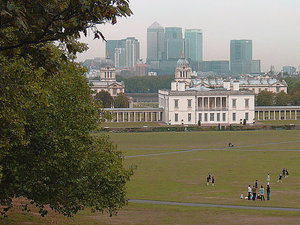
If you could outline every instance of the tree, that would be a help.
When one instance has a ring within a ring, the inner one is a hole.
[[[275,94],[272,92],[265,91],[261,91],[256,97],[256,105],[259,106],[270,106],[274,105],[274,98]]]
[[[115,97],[114,102],[114,107],[117,108],[128,108],[129,106],[129,99],[124,93],[120,93]]]
[[[278,106],[286,106],[291,104],[291,98],[288,94],[283,91],[280,92],[275,95],[275,105]]]
[[[52,48],[52,59],[59,64],[60,72],[53,73],[51,77],[44,78],[45,71],[30,64],[30,59],[26,59],[17,57],[11,58],[0,56],[1,77],[0,110],[0,165],[2,169],[2,177],[0,181],[0,205],[8,207],[1,209],[4,211],[12,206],[12,198],[21,196],[31,200],[31,203],[39,207],[41,215],[46,215],[45,205],[49,205],[53,209],[65,215],[70,216],[87,207],[100,211],[106,210],[113,214],[126,203],[125,186],[132,173],[132,169],[124,169],[122,163],[123,159],[121,154],[106,136],[95,137],[89,134],[98,126],[99,110],[90,97],[92,92],[83,75],[84,69],[74,62],[64,61],[60,58],[61,51],[54,46],[48,44],[47,48]]]
[[[105,108],[111,108],[113,103],[113,98],[110,94],[109,92],[102,90],[96,94],[95,99],[95,100],[99,102],[101,101],[102,106]]]
[[[296,105],[299,106],[300,104],[300,86],[297,86],[293,88],[289,91],[290,98],[291,96],[291,101],[292,105]]]

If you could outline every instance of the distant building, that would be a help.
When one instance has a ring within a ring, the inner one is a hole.
[[[219,60],[215,61],[203,61],[199,63],[199,71],[204,72],[214,72],[218,74],[229,74],[229,61],[222,60]]]
[[[260,93],[262,91],[268,91],[276,93],[283,91],[287,94],[287,84],[284,80],[280,81],[274,78],[266,77],[246,77],[238,79],[240,88],[243,89],[247,89],[252,91],[256,94]],[[193,86],[198,87],[209,87],[218,88],[223,87],[225,81],[221,78],[198,78],[194,80],[193,81]],[[228,80],[231,88],[232,86],[233,88],[235,79],[229,79],[230,80]]]
[[[116,80],[115,73],[115,69],[113,61],[107,56],[107,57],[105,61],[104,61],[100,70],[100,76],[99,80],[90,80],[92,86],[91,88],[97,93],[101,91],[102,90],[109,92],[111,96],[115,97],[116,95],[120,93],[124,93],[124,91],[125,87],[123,82],[117,82]]]
[[[156,22],[154,22],[151,26],[147,28],[147,61],[155,61],[162,60],[164,55],[164,28]]]
[[[134,75],[137,76],[146,76],[147,74],[148,69],[148,65],[143,62],[142,60],[138,60],[136,63],[134,70]]]
[[[165,55],[166,55],[165,59],[170,60],[178,60],[181,56],[184,49],[184,42],[182,34],[182,28],[178,27],[166,27],[165,30]]]
[[[246,74],[251,73],[252,57],[252,40],[231,40],[230,45],[230,69],[231,73],[236,74]]]
[[[292,66],[283,66],[283,73],[287,73],[288,75],[292,76],[296,74],[296,68]]]
[[[185,58],[189,59],[192,61],[198,62],[203,60],[203,37],[202,30],[200,29],[186,29],[184,38],[185,40]]]
[[[127,67],[132,68],[134,67],[136,62],[140,57],[140,45],[138,40],[133,37],[128,37],[128,38],[120,40],[107,40],[106,43],[106,51],[110,57],[111,57],[115,67],[118,68]]]
[[[257,74],[261,73],[261,61],[259,60],[252,60],[251,71],[251,73],[255,73]]]

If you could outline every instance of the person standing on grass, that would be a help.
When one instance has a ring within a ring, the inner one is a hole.
[[[214,176],[212,176],[212,186],[214,186],[215,180]]]
[[[253,199],[251,200],[255,201],[256,197],[256,187],[254,185],[252,189]]]
[[[286,177],[288,177],[289,173],[287,169],[286,170]]]
[[[282,184],[282,173],[281,175],[280,173],[279,178],[277,182],[281,182]]]
[[[207,178],[207,186],[209,186],[210,179],[208,175]]]
[[[282,172],[284,179],[286,176],[286,172],[285,168],[283,168]]]
[[[251,198],[251,194],[252,190],[250,184],[248,187],[248,200],[252,199]]]
[[[267,191],[266,189],[267,193],[267,200],[270,200],[270,187],[271,186],[267,185]]]
[[[255,188],[258,188],[258,180],[256,180],[255,183]]]
[[[270,174],[268,172],[267,179],[267,183],[269,186],[270,180]]]
[[[261,184],[260,193],[260,199],[265,201],[264,194],[264,189],[262,185]]]

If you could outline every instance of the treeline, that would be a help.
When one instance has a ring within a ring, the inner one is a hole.
[[[281,92],[276,94],[276,93],[265,91],[260,92],[256,97],[256,105],[259,106],[286,106],[291,105],[296,106],[300,105],[300,79],[298,78],[291,77],[287,77],[283,79],[287,82],[288,86],[288,93],[286,93],[282,91]]]
[[[116,76],[117,81],[123,81],[125,85],[125,93],[156,93],[161,89],[170,89],[171,84],[170,86],[172,80],[174,79],[174,75],[166,75],[162,76],[158,76],[152,77],[154,76],[136,77],[132,77],[128,78],[120,76]]]

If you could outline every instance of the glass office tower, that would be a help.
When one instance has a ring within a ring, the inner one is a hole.
[[[164,28],[156,22],[154,22],[151,26],[147,28],[147,61],[154,61],[161,60],[163,59],[164,47]]]
[[[181,58],[183,50],[184,50],[184,42],[182,34],[182,28],[176,27],[166,27],[165,30],[165,58],[168,60],[175,60]]]
[[[200,62],[198,61],[203,61],[203,37],[202,30],[200,29],[186,29],[185,32],[185,57],[186,59],[190,59],[191,61],[195,61]]]
[[[230,45],[230,67],[231,73],[236,74],[244,74],[251,73],[252,61],[252,40],[231,40]]]

